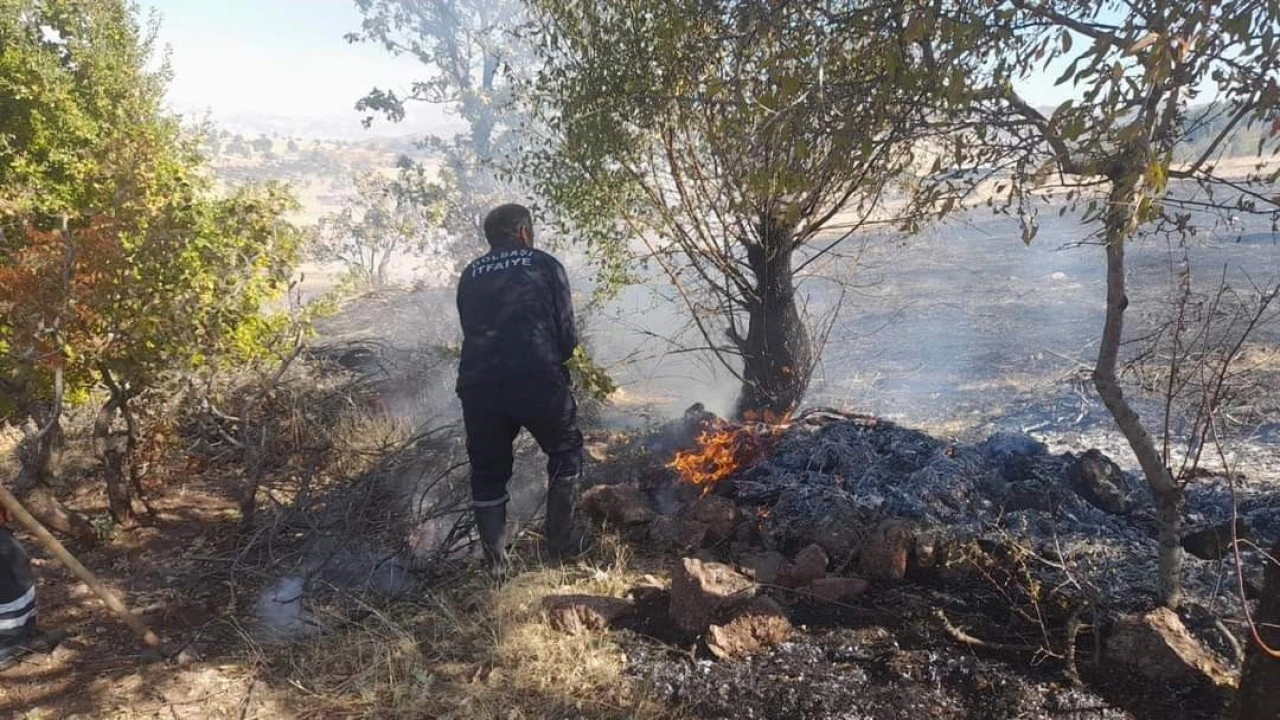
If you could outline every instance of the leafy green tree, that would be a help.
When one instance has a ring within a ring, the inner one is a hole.
[[[523,23],[524,7],[520,0],[355,0],[363,18],[361,31],[347,35],[349,41],[379,44],[395,56],[411,56],[423,64],[429,78],[414,83],[407,95],[377,87],[357,103],[357,108],[398,121],[404,118],[409,103],[421,102],[451,109],[466,123],[466,130],[451,137],[427,136],[421,145],[444,158],[440,181],[448,188],[445,223],[450,230],[471,238],[479,235],[484,214],[499,201],[498,195],[508,190],[498,180],[504,154],[514,146],[511,135],[523,121],[513,103],[513,75],[532,58],[527,42],[516,33]]]
[[[1117,372],[1128,302],[1125,251],[1135,238],[1159,225],[1185,230],[1196,224],[1194,211],[1275,212],[1274,174],[1249,173],[1237,178],[1216,169],[1223,152],[1240,132],[1262,126],[1254,152],[1277,147],[1273,121],[1280,108],[1280,8],[1267,0],[1065,0],[922,3],[906,5],[922,56],[934,63],[934,74],[948,84],[936,97],[942,153],[938,162],[956,167],[1006,167],[1015,171],[1000,202],[1020,207],[1028,243],[1036,233],[1034,208],[1026,201],[1028,189],[1060,181],[1067,200],[1084,208],[1084,223],[1094,224],[1106,257],[1106,315],[1092,376],[1096,389],[1137,458],[1155,499],[1159,522],[1160,600],[1175,607],[1181,598],[1181,549],[1178,542],[1184,486],[1171,472],[1167,445],[1162,451],[1130,403]],[[1051,69],[1073,97],[1047,113],[1034,108],[1013,89],[1016,80]],[[970,187],[929,183],[921,193],[926,205],[949,210]],[[1213,100],[1208,110],[1192,111],[1192,104]]]
[[[152,36],[139,29],[132,6],[120,0],[0,0],[0,149],[0,309],[0,376],[6,415],[41,416],[38,458],[48,458],[63,402],[82,402],[105,390],[94,439],[106,477],[112,513],[119,522],[132,522],[129,458],[136,438],[129,402],[170,375],[204,364],[217,355],[260,355],[281,321],[261,313],[261,302],[282,292],[298,248],[298,234],[282,217],[296,205],[289,194],[279,187],[246,188],[227,196],[216,195],[195,138],[161,110],[167,72],[148,70]],[[121,417],[127,426],[123,448],[113,441],[112,425]],[[30,479],[41,484],[48,465],[37,460]]]
[[[398,254],[420,254],[432,248],[433,242],[442,240],[436,231],[440,223],[442,190],[437,186],[417,183],[413,168],[402,166],[400,174],[393,178],[376,171],[363,173],[355,178],[356,194],[343,209],[321,219],[313,234],[313,250],[319,259],[341,261],[359,281],[376,286],[386,285],[391,264]]]
[[[795,278],[877,212],[887,187],[911,161],[905,133],[927,79],[916,72],[917,63],[897,40],[898,22],[867,12],[856,32],[835,28],[826,19],[840,3],[821,2],[762,5],[752,3],[535,0],[544,50],[535,95],[537,118],[547,136],[527,150],[524,175],[543,199],[584,238],[609,283],[625,276],[633,242],[640,242],[646,255],[677,290],[709,349],[742,382],[735,415],[790,413],[807,390],[814,358],[807,320],[802,314]]]

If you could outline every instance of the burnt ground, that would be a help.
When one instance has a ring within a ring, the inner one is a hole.
[[[1100,678],[1085,672],[1086,686],[1071,685],[1053,663],[1028,652],[1019,657],[960,646],[929,622],[923,607],[914,614],[909,606],[926,604],[928,599],[910,593],[888,592],[859,600],[859,607],[802,628],[790,641],[741,661],[677,658],[669,649],[637,640],[627,648],[634,674],[658,696],[685,705],[695,718],[811,718],[815,720],[903,720],[918,718],[963,718],[975,720],[1042,719],[1069,717],[1154,720],[1165,718],[1218,718],[1223,710],[1222,698],[1181,688],[1155,686],[1139,678]]]
[[[649,601],[644,620],[619,632],[631,663],[628,673],[659,698],[683,706],[696,718],[796,718],[891,720],[925,717],[981,719],[1087,717],[1145,720],[1223,717],[1231,697],[1209,684],[1154,682],[1097,656],[1116,616],[1154,607],[1155,541],[1141,482],[1131,474],[1116,478],[1133,503],[1132,509],[1105,510],[1071,490],[1065,475],[1073,454],[1054,454],[1025,437],[998,436],[972,445],[941,440],[888,421],[823,412],[800,416],[764,456],[718,484],[715,495],[735,500],[746,515],[763,514],[757,532],[702,549],[699,555],[738,565],[764,545],[791,554],[807,543],[840,544],[842,528],[872,528],[885,519],[908,520],[930,536],[933,549],[976,539],[985,560],[915,566],[924,553],[917,542],[904,580],[871,579],[871,589],[855,601],[816,605],[794,591],[768,585],[766,591],[789,609],[798,631],[786,642],[744,659],[716,660],[696,638],[681,637],[666,624],[663,603]],[[1243,642],[1234,579],[1227,564],[1187,557],[1186,601],[1180,614],[1189,632],[1226,667],[1235,667],[1235,654],[1223,628],[1235,627],[1235,642]],[[1273,521],[1280,506],[1268,482],[1236,480],[1238,499],[1264,546],[1280,529]],[[1192,495],[1189,517],[1229,516],[1230,507],[1210,479]],[[635,473],[657,499],[656,506],[678,508],[685,491],[663,492],[671,471],[651,465]],[[678,424],[642,443],[647,449],[681,442]],[[1077,612],[1085,625],[1072,644],[1066,626]],[[856,555],[848,560],[832,553],[832,567],[858,567]],[[1082,683],[1072,682],[1067,655],[1073,653]],[[1247,567],[1262,567],[1252,551],[1244,553]]]
[[[815,720],[904,720],[929,717],[977,720],[1042,719],[1073,717],[1119,720],[1211,719],[1224,717],[1231,697],[1210,687],[1153,682],[1134,674],[1094,664],[1090,658],[1097,640],[1086,632],[1078,647],[1081,682],[1073,682],[1065,671],[1060,649],[1010,616],[1007,601],[982,582],[954,583],[944,590],[911,583],[876,587],[853,602],[841,604],[791,602],[791,616],[797,628],[788,641],[743,659],[717,660],[690,638],[675,636],[659,619],[647,626],[616,631],[631,663],[627,673],[657,698],[678,705],[694,718],[805,718]],[[963,629],[965,640],[958,640],[938,618],[941,610],[950,626]],[[1187,625],[1209,630],[1195,612],[1185,612]]]
[[[1069,228],[1049,228],[1025,254],[1007,228],[978,223],[982,231],[963,238],[938,238],[947,253],[940,257],[914,246],[877,257],[883,272],[857,295],[858,310],[836,328],[813,392],[816,402],[883,414],[946,440],[980,440],[1001,429],[1030,433],[1055,453],[1100,448],[1130,472],[1135,465],[1088,386],[1086,370],[1100,316],[1100,250],[1091,246],[1057,254],[1053,244],[1075,240]],[[741,661],[714,660],[696,645],[652,628],[613,633],[628,659],[627,675],[672,711],[694,718],[1060,718],[1221,718],[1224,698],[1197,689],[1160,687],[1134,677],[1098,670],[1089,662],[1095,638],[1082,632],[1078,650],[1084,687],[1068,682],[1061,658],[1044,654],[1045,644],[1027,624],[1009,622],[1008,603],[986,583],[940,586],[908,582],[878,585],[848,607],[796,608],[797,633],[791,641]],[[354,717],[289,684],[249,632],[260,590],[288,571],[281,567],[237,568],[237,510],[226,477],[179,473],[153,489],[160,520],[155,527],[120,533],[111,543],[93,550],[76,549],[83,562],[124,595],[176,649],[192,648],[182,659],[149,654],[73,578],[26,539],[38,562],[42,623],[74,633],[58,650],[0,673],[0,716],[33,717]],[[451,336],[430,318],[447,315],[448,294],[429,290],[405,295],[383,293],[355,303],[325,331],[328,339],[390,339],[392,353],[414,352]],[[1277,397],[1263,392],[1232,443],[1233,467],[1261,496],[1280,478],[1280,455],[1276,451]],[[1191,559],[1188,564],[1213,594],[1198,597],[1186,620],[1195,633],[1231,664],[1230,650],[1218,638],[1211,619],[1236,622],[1229,564]],[[653,370],[650,383],[636,381],[634,365],[627,387],[641,403],[707,401],[693,390],[724,387],[685,366]],[[421,420],[449,414],[450,392],[445,387],[403,387],[382,405],[389,414]],[[1219,475],[1193,481],[1189,525],[1219,522],[1230,485]],[[1249,244],[1242,249],[1215,246],[1205,252],[1209,264],[1225,261],[1257,270],[1274,266],[1275,250]],[[977,640],[1027,647],[1000,651],[954,639],[933,614],[940,608]],[[1166,258],[1156,248],[1134,261],[1156,278]],[[101,518],[104,498],[87,491],[74,503]],[[535,485],[537,462],[526,462],[523,484]],[[1145,588],[1131,600],[1132,607],[1150,606]],[[591,710],[542,717],[596,717]],[[1139,288],[1134,311],[1144,308]]]

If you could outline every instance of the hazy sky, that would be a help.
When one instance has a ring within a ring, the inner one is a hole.
[[[358,129],[360,114],[353,110],[353,103],[375,85],[403,88],[422,74],[422,66],[410,57],[393,58],[379,46],[347,43],[342,36],[358,28],[361,17],[351,0],[141,0],[144,12],[154,9],[161,17],[160,41],[171,46],[171,61],[175,76],[169,95],[175,110],[187,112],[211,108],[216,116],[246,113],[339,121]],[[1064,96],[1046,79],[1024,85],[1026,98],[1036,105],[1057,104]],[[413,108],[404,133],[442,118],[437,109],[419,105]],[[383,122],[384,132],[395,131]]]
[[[421,66],[412,58],[393,58],[379,46],[347,43],[342,36],[359,28],[360,16],[351,0],[141,0],[144,13],[155,9],[161,20],[160,41],[170,46],[174,78],[168,96],[176,111],[212,109],[216,115],[249,113],[347,121],[357,128],[361,116],[352,105],[375,85],[404,88],[421,73]],[[420,116],[439,112],[420,106],[413,113]]]

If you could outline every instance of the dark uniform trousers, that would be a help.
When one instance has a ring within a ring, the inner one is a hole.
[[[0,528],[0,662],[4,661],[35,632],[37,622],[35,588],[29,557],[9,529]]]
[[[470,464],[473,505],[477,507],[493,506],[505,503],[508,498],[507,486],[513,470],[513,443],[521,428],[527,429],[548,458],[547,471],[550,484],[575,478],[581,474],[583,438],[577,424],[577,405],[571,390],[566,383],[538,376],[530,376],[467,386],[458,391],[462,406]]]

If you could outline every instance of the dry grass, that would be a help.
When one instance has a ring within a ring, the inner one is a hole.
[[[216,594],[223,608],[196,644],[200,658],[185,666],[168,663],[122,667],[114,674],[91,678],[73,668],[64,680],[40,682],[29,718],[53,708],[56,717],[77,717],[67,708],[92,707],[92,717],[307,718],[585,718],[655,720],[680,717],[677,711],[653,700],[624,673],[628,662],[614,635],[568,636],[550,627],[542,598],[559,592],[622,596],[634,585],[655,583],[642,565],[622,541],[608,537],[583,561],[563,568],[543,565],[535,542],[522,543],[517,554],[520,571],[512,581],[497,588],[468,564],[397,600],[369,600],[361,588],[330,589],[321,575],[303,605],[315,631],[287,642],[269,643],[245,610],[269,583],[305,565],[314,541],[393,547],[405,529],[391,511],[402,476],[413,480],[422,468],[448,467],[448,453],[458,450],[449,429],[425,439],[403,420],[385,415],[375,384],[301,360],[266,386],[256,376],[224,380],[204,390],[207,406],[194,396],[178,400],[171,452],[156,454],[154,480],[180,509],[180,487],[205,488],[218,514],[230,517],[202,552],[217,555],[210,564],[189,567],[173,558],[165,560],[199,586],[225,581],[232,597]],[[241,488],[256,488],[257,511],[249,523],[236,522]],[[92,657],[119,665],[118,648],[95,644]],[[170,582],[158,571],[145,582]]]
[[[531,548],[517,557],[526,566],[510,582],[498,587],[473,570],[423,595],[418,602],[376,608],[361,603],[359,612],[332,610],[316,612],[320,630],[309,639],[278,647],[252,646],[252,662],[265,668],[265,677],[306,697],[301,717],[432,718],[465,720],[512,720],[542,718],[584,718],[654,720],[680,717],[677,711],[653,701],[624,674],[626,659],[613,638],[607,635],[568,636],[550,627],[541,599],[551,594],[569,593],[621,596],[632,586],[654,580],[632,564],[628,547],[616,539],[606,538],[585,562],[563,567],[541,566]]]

